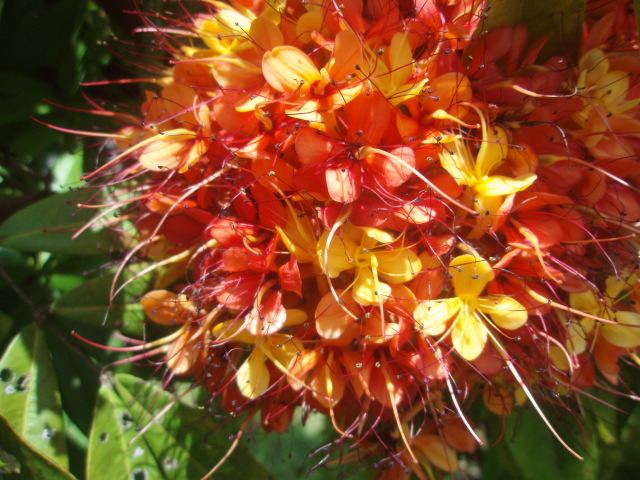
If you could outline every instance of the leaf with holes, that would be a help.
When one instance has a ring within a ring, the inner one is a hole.
[[[583,32],[585,5],[585,0],[539,0],[534,2],[526,0],[488,0],[487,18],[481,29],[490,31],[502,25],[510,25],[525,24],[529,29],[529,45],[546,34],[551,34],[540,56],[544,60],[556,55],[567,56],[573,60],[577,60]]]
[[[0,477],[4,478],[2,468],[9,470],[5,473],[14,473],[19,470],[18,480],[74,480],[73,476],[47,457],[43,455],[12,428],[8,421],[0,416],[0,452],[3,452],[0,462],[4,462],[5,467],[0,467]]]
[[[105,378],[100,393],[93,427],[90,435],[87,477],[95,480],[117,478],[139,480],[162,478],[173,480],[186,480],[203,477],[229,449],[231,442],[227,433],[203,411],[196,410],[176,400],[174,396],[156,385],[126,374],[117,374],[114,379]],[[234,455],[220,470],[219,475],[237,476],[242,475],[251,478],[267,478],[267,474],[243,447],[239,447]],[[136,438],[138,428],[149,428],[140,438]],[[161,411],[165,414],[156,419]]]
[[[3,223],[0,227],[0,245],[22,251],[45,251],[55,253],[64,253],[76,255],[86,255],[98,253],[109,249],[114,243],[114,238],[105,231],[98,233],[87,231],[72,241],[72,236],[93,218],[96,213],[90,210],[77,208],[77,204],[88,199],[86,192],[79,192],[75,191],[50,196],[19,211]]]
[[[48,348],[42,330],[33,324],[26,328],[12,341],[0,362],[0,415],[6,418],[14,429],[38,450],[64,468],[69,466],[64,429],[61,401],[56,377]]]

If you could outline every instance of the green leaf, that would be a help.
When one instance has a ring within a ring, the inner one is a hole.
[[[87,224],[96,213],[87,209],[78,209],[77,204],[87,199],[87,192],[79,192],[75,191],[50,196],[19,211],[0,226],[0,245],[22,251],[45,251],[55,253],[67,253],[77,255],[83,255],[94,254],[110,247],[113,243],[112,237],[105,232],[98,233],[87,231],[74,240],[71,238],[79,229]]]
[[[507,444],[512,459],[518,470],[517,478],[525,480],[555,479],[560,478],[564,480],[596,480],[598,468],[598,444],[595,432],[591,432],[587,437],[588,445],[582,444],[583,437],[573,417],[567,415],[562,419],[568,423],[554,426],[564,440],[584,457],[583,461],[576,458],[561,445],[546,426],[533,408],[527,408],[520,416],[513,415],[507,419],[507,423],[513,431],[512,435],[506,437],[514,439]]]
[[[115,478],[130,479],[147,479],[164,478],[174,480],[201,478],[224,456],[232,442],[219,425],[212,420],[208,414],[176,401],[174,396],[155,385],[129,375],[119,374],[113,379],[104,377],[97,404],[94,424],[90,433],[87,472],[87,478],[98,480]],[[241,445],[232,457],[221,469],[219,476],[231,478],[242,475],[246,478],[257,479],[268,478],[267,474]],[[137,429],[150,427],[139,439]],[[166,413],[158,419],[157,414],[168,406]]]
[[[582,39],[585,7],[586,0],[539,0],[535,1],[523,0],[488,0],[487,18],[481,29],[491,31],[502,25],[509,25],[526,24],[529,29],[529,44],[547,34],[551,34],[540,56],[543,60],[555,55],[566,56],[573,60],[577,59]]]
[[[101,277],[89,280],[61,296],[53,305],[53,309],[56,314],[68,319],[96,326],[107,325],[113,328],[121,329],[129,335],[141,335],[145,319],[143,308],[137,301],[148,289],[148,279],[142,278],[133,281],[110,303],[110,293],[116,273],[111,272]],[[123,273],[118,284],[119,285],[135,276],[135,272],[129,270]]]
[[[64,468],[68,468],[68,460],[60,396],[58,386],[49,351],[42,330],[33,324],[26,328],[12,341],[0,362],[0,415],[6,418],[14,429],[44,455],[55,461]]]
[[[20,464],[16,457],[10,454],[2,449],[0,449],[0,474],[5,474],[20,473]]]
[[[37,450],[11,427],[7,420],[0,415],[0,448],[8,453],[19,462],[20,471],[19,480],[73,480],[75,477],[63,469],[56,463],[52,461]]]

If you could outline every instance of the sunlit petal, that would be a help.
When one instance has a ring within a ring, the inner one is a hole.
[[[484,322],[477,318],[475,312],[471,312],[467,309],[463,308],[457,318],[451,334],[452,343],[456,351],[464,358],[470,361],[476,359],[482,352],[486,344],[488,336],[488,331]]]
[[[474,298],[479,296],[487,285],[494,277],[494,273],[490,264],[484,259],[468,254],[464,254],[453,259],[450,264],[449,271],[452,277],[452,281],[457,296],[461,298]]]
[[[502,328],[513,330],[519,328],[525,324],[528,318],[528,311],[518,301],[510,297],[485,297],[478,299],[478,309],[484,313],[488,314],[496,325]]]
[[[414,318],[417,324],[417,328],[421,330],[424,334],[436,336],[440,335],[446,331],[448,322],[461,310],[462,302],[457,298],[449,298],[449,299],[420,302],[414,312]]]

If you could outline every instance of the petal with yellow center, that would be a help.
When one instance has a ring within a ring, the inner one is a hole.
[[[482,312],[489,315],[494,323],[501,328],[512,330],[519,328],[525,324],[528,319],[528,313],[524,306],[514,299],[510,297],[484,297],[478,299],[478,309]]]
[[[385,283],[379,281],[370,268],[358,268],[358,272],[354,282],[352,294],[355,300],[362,305],[366,306],[374,304],[378,304],[387,300],[391,294],[391,287]]]
[[[606,324],[602,327],[601,332],[604,338],[612,344],[622,348],[634,348],[640,346],[640,314],[635,312],[619,311],[615,313],[615,317],[618,322],[617,324]]]
[[[303,51],[291,46],[281,46],[265,53],[262,60],[262,68],[264,77],[271,87],[280,92],[292,93],[298,90],[304,94],[308,94],[310,88],[313,83],[321,78],[321,73],[308,56]]]
[[[238,370],[236,377],[236,383],[242,395],[247,398],[253,400],[259,397],[266,391],[269,386],[270,380],[270,375],[267,367],[265,363],[266,357],[260,350],[254,350],[241,366]]]
[[[473,187],[480,194],[486,196],[501,196],[508,195],[525,190],[534,183],[537,177],[534,173],[526,173],[515,178],[499,175],[492,176],[480,182]]]
[[[456,351],[465,359],[471,361],[477,358],[482,352],[486,344],[488,336],[488,331],[486,326],[483,321],[478,318],[475,311],[471,311],[465,304],[459,313],[451,334],[452,343]]]
[[[420,302],[414,312],[414,318],[417,324],[417,328],[421,330],[423,334],[435,336],[439,336],[446,331],[449,320],[459,313],[463,303],[457,298],[449,298],[449,299]]]
[[[449,271],[452,277],[452,282],[457,296],[461,298],[475,298],[479,296],[490,281],[493,280],[495,275],[491,266],[486,260],[469,254],[464,254],[453,259],[450,264]]]

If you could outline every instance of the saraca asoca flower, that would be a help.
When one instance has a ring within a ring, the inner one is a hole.
[[[493,280],[495,275],[493,269],[487,261],[472,254],[465,254],[454,258],[449,265],[449,270],[456,297],[438,300],[430,300],[420,303],[413,314],[420,329],[425,335],[438,336],[450,331],[452,345],[461,356],[468,360],[474,360],[481,354],[486,344],[490,326],[511,330],[519,329],[527,322],[528,314],[525,308],[516,300],[507,296],[480,296],[489,282]]]
[[[393,1],[207,0],[200,12],[156,30],[172,59],[170,69],[149,90],[138,114],[112,114],[130,123],[115,134],[115,156],[84,178],[113,196],[104,216],[121,208],[131,229],[119,231],[130,247],[120,270],[139,257],[152,261],[138,276],[155,272],[154,285],[140,300],[150,321],[176,331],[130,348],[136,359],[161,355],[171,376],[193,376],[230,415],[261,413],[266,430],[286,431],[296,409],[326,413],[337,432],[336,450],[347,444],[378,462],[378,478],[430,477],[433,466],[446,471],[456,470],[455,450],[472,452],[471,439],[480,441],[466,412],[475,398],[483,398],[487,409],[504,417],[523,404],[525,395],[542,415],[536,399],[559,384],[568,397],[594,384],[623,385],[619,357],[638,362],[640,305],[636,277],[640,208],[640,180],[633,155],[638,150],[640,47],[627,10],[617,7],[600,18],[589,18],[580,60],[555,57],[538,66],[545,39],[528,46],[527,26],[503,26],[486,35],[475,29],[487,11],[484,1]],[[456,415],[455,429],[441,418]],[[358,456],[340,453],[344,463]],[[615,283],[623,270],[627,281]],[[613,25],[624,25],[624,36]]]

